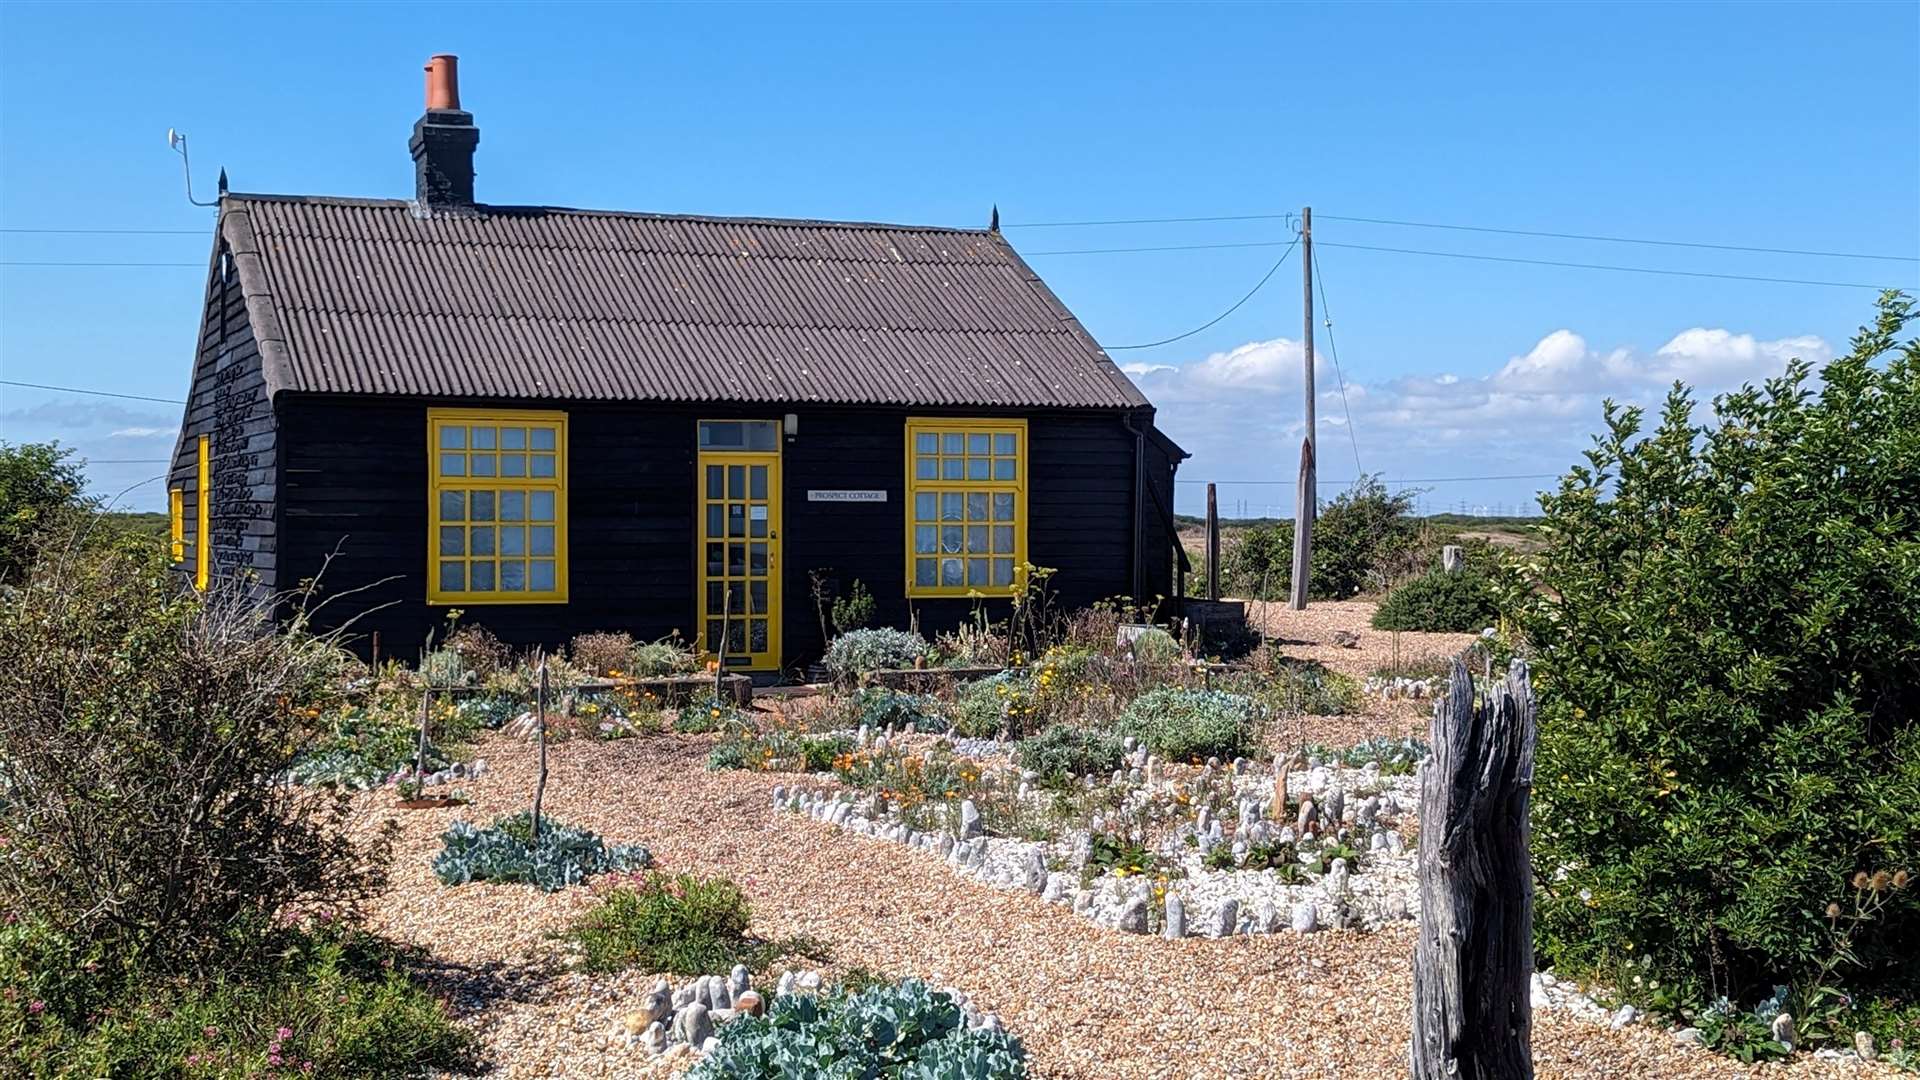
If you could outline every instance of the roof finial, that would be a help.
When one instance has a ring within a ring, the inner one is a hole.
[[[993,205],[990,220],[989,231],[996,233],[1000,231],[1000,218],[997,203]]]
[[[229,191],[229,184],[227,175],[223,166],[219,173],[217,181],[217,187],[218,195],[223,196],[227,195]]]

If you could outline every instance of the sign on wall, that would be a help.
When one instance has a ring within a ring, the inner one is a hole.
[[[809,502],[860,503],[883,503],[887,501],[887,492],[883,490],[810,490],[806,493]]]

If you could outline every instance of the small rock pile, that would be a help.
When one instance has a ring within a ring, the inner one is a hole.
[[[1436,698],[1445,691],[1448,681],[1446,677],[1437,675],[1419,679],[1400,677],[1370,676],[1363,684],[1363,692],[1384,701],[1403,700],[1426,700]]]

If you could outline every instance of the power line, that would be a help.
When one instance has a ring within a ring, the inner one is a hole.
[[[1767,254],[1778,254],[1904,262],[1920,262],[1920,257],[1751,245],[1739,245],[1640,237],[1630,237],[1497,227],[1322,214],[1322,219],[1402,227],[1437,229],[1544,238]],[[1284,220],[1296,217],[1288,212],[1218,215],[1128,218],[1121,219],[1003,223],[1002,228],[1046,228]]]
[[[83,461],[89,465],[114,464],[171,464],[170,459],[96,459],[81,457]]]
[[[1381,483],[1392,484],[1448,483],[1463,482],[1547,479],[1558,479],[1561,473],[1542,474],[1519,474],[1428,478],[1384,478]],[[1177,485],[1201,485],[1212,483],[1220,485],[1257,486],[1295,486],[1298,482],[1294,480],[1176,480]],[[1359,478],[1336,480],[1318,480],[1317,484],[1324,486],[1338,486],[1355,484]]]
[[[133,227],[74,228],[70,227],[21,227],[7,226],[0,228],[0,233],[31,234],[98,234],[121,235],[207,235],[208,229]]]
[[[0,266],[14,267],[118,268],[142,267],[147,268],[204,268],[206,264],[197,262],[147,262],[125,261],[18,261],[0,261]]]
[[[1268,282],[1290,255],[1299,242],[1297,238],[1247,293],[1224,312],[1198,327],[1177,335],[1148,343],[1106,346],[1107,351],[1144,349],[1175,342],[1202,332],[1223,320],[1250,300]]]
[[[185,401],[177,399],[167,399],[155,397],[34,383],[12,380],[0,379],[0,385],[5,385],[65,393],[127,399],[169,404],[185,405]]]
[[[1338,359],[1330,308],[1325,295],[1324,281],[1320,266],[1320,260],[1315,258],[1310,266],[1320,297],[1320,304],[1328,339],[1329,354],[1336,371],[1337,383],[1342,399],[1347,428],[1355,459],[1357,475],[1366,476],[1362,465],[1342,371]]]
[[[1321,241],[1322,246],[1368,251],[1543,266],[1600,270],[1696,278],[1708,278],[1741,281],[1884,290],[1891,287],[1886,285],[1729,274],[1709,272],[1674,270],[1604,264],[1595,264],[1389,247]]]
[[[1284,241],[1260,241],[1179,245],[1150,246],[1021,252],[1022,256],[1065,256],[1143,253],[1281,247]]]

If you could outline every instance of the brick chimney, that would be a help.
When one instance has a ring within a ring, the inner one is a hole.
[[[474,204],[474,178],[473,157],[479,138],[471,113],[460,108],[457,56],[443,54],[432,57],[426,65],[426,98],[424,114],[414,126],[409,146],[416,168],[416,196],[418,205],[425,213],[470,210]]]

